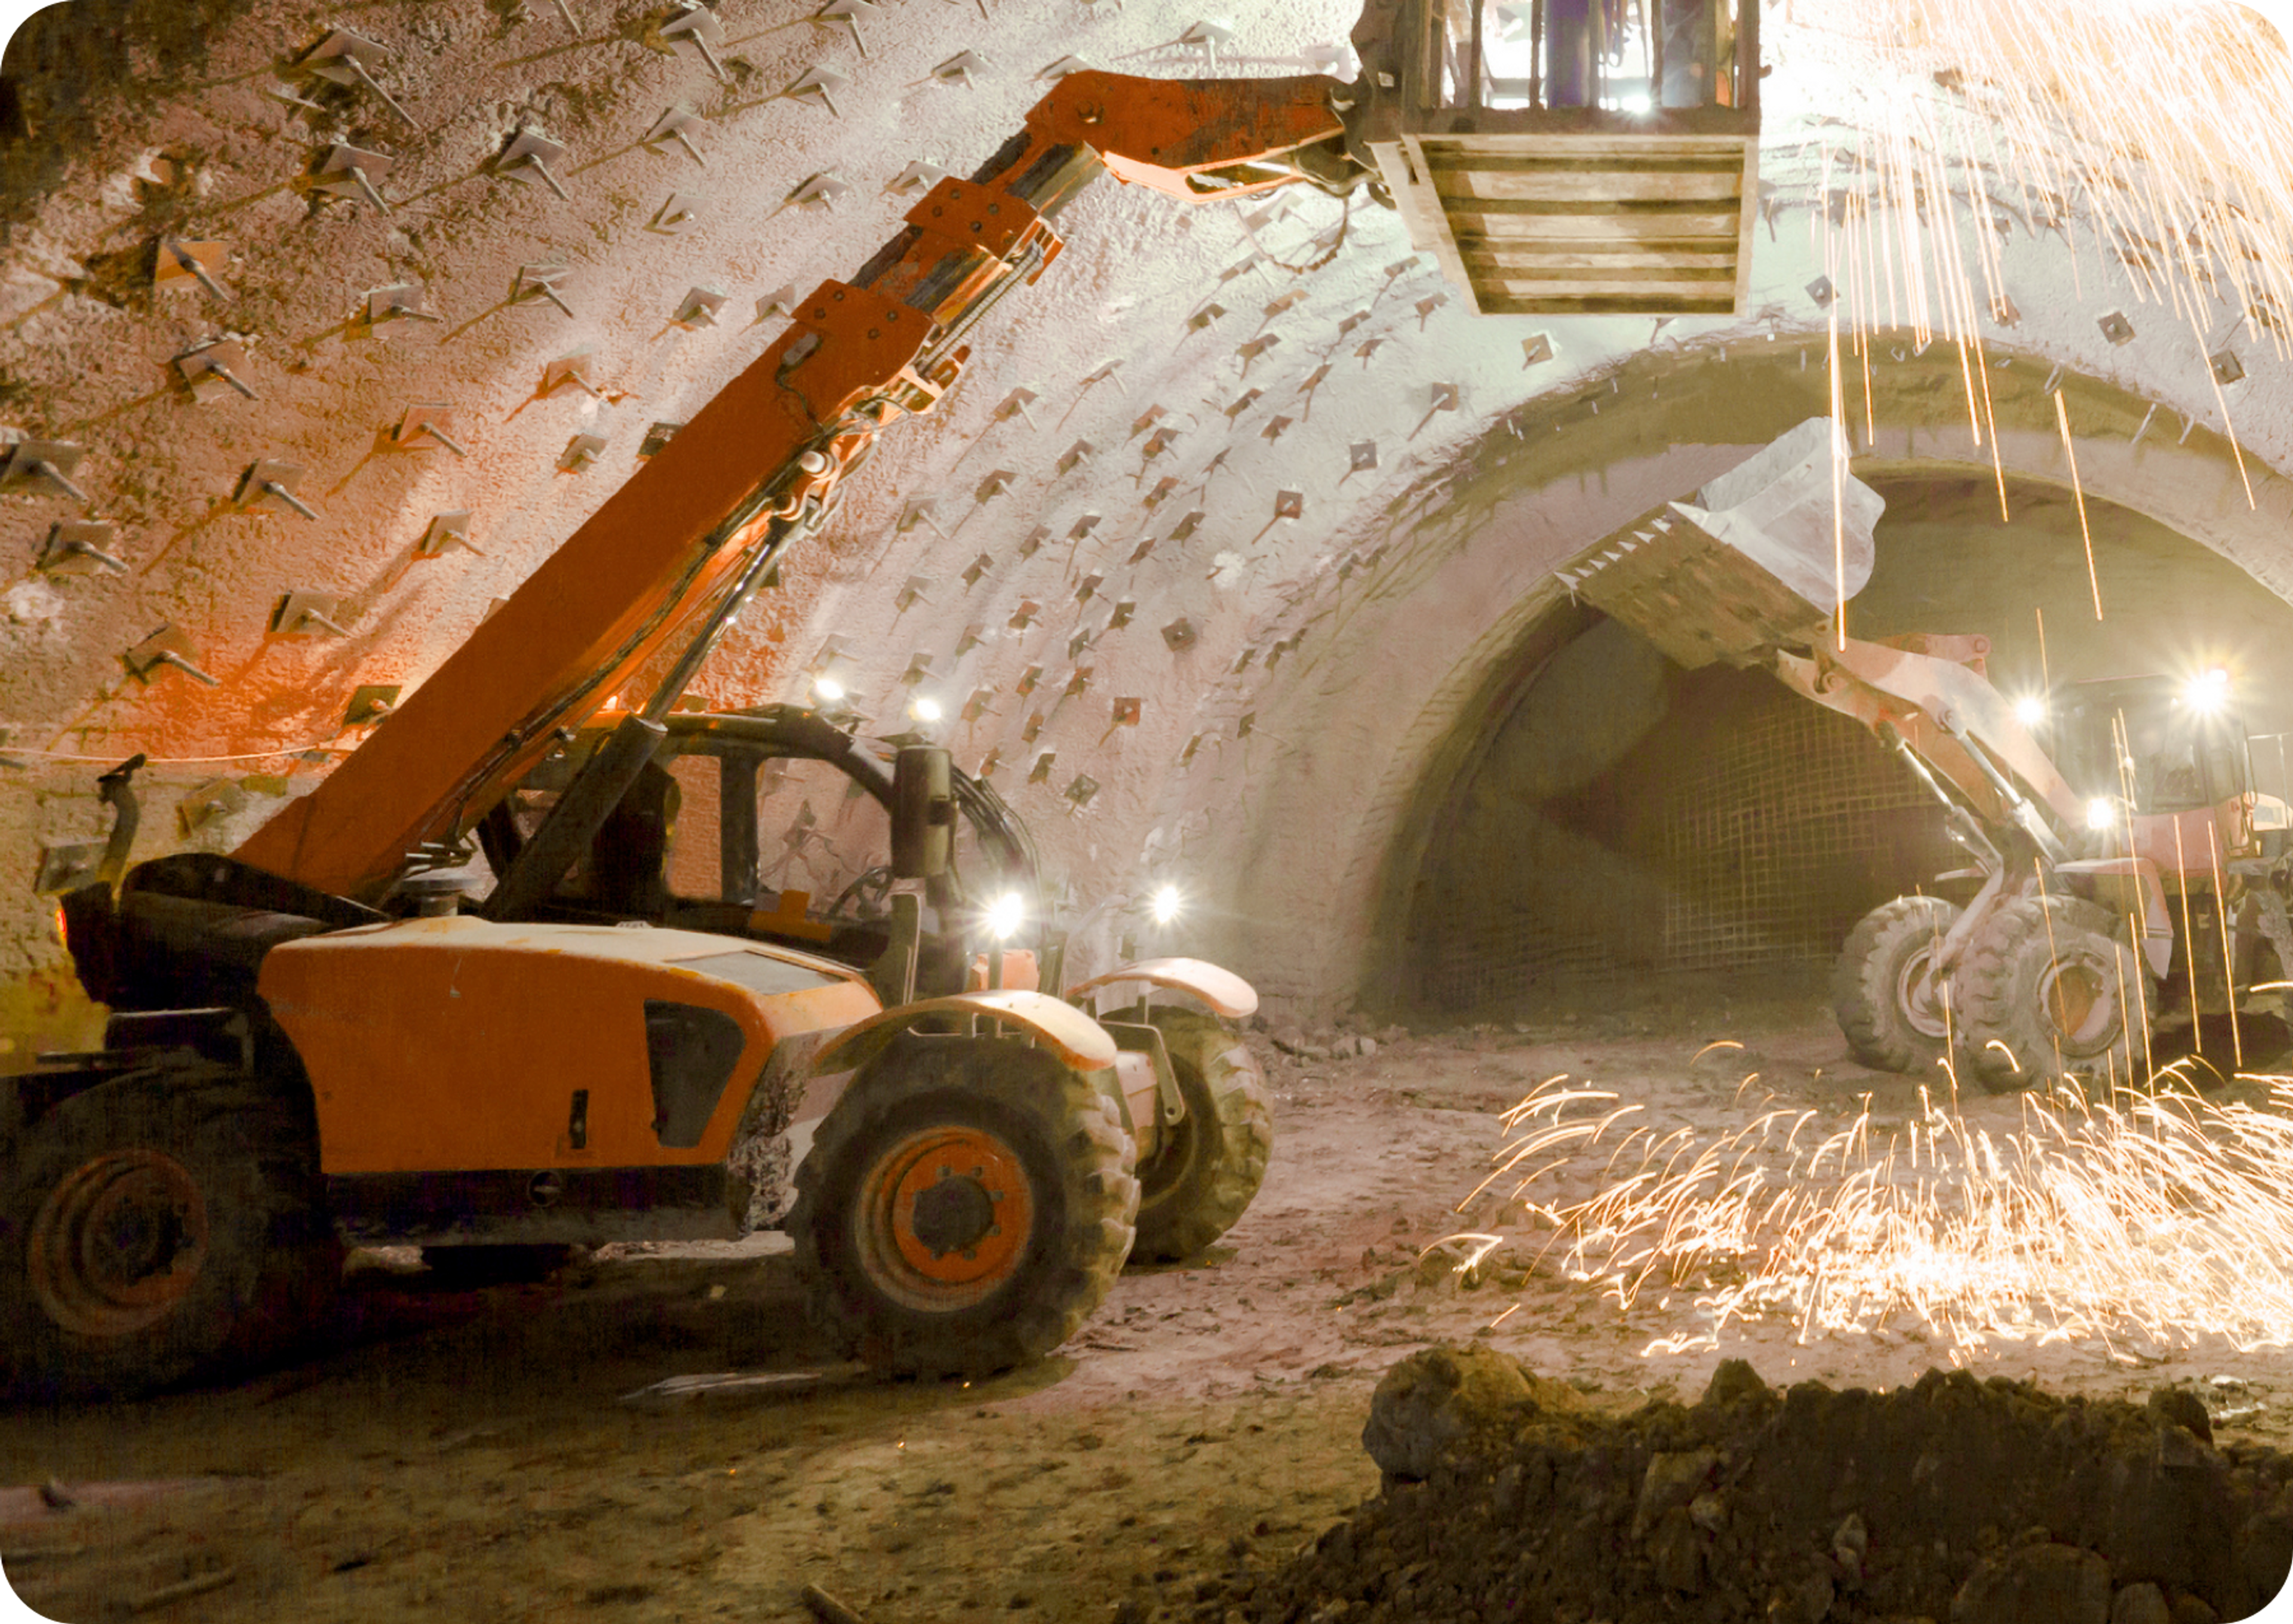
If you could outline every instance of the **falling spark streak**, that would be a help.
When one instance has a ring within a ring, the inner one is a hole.
[[[2191,919],[2187,873],[2187,860],[2184,846],[2181,820],[2177,815],[2173,820],[2176,856],[2176,868],[2181,895],[2183,933],[2186,941]],[[2192,1023],[2192,1046],[2197,1055],[2202,1057],[2202,1030],[2196,979],[2192,974],[2188,978]]]
[[[1520,1102],[1503,1114],[1501,1119],[1510,1127],[1517,1118],[1544,1109],[1553,1109],[1555,1100],[1566,1102],[1576,1097],[1616,1097],[1612,1094],[1572,1095],[1568,1094],[1547,1097],[1544,1092],[1556,1084],[1566,1081],[1567,1074],[1562,1072],[1545,1079]]]
[[[2232,1037],[2234,1065],[2240,1071],[2244,1066],[2242,1045],[2235,994],[2236,978],[2227,922],[2227,891],[2224,882],[2220,856],[2212,816],[2208,814],[2205,824],[2215,892],[2216,918],[2219,926],[2225,978],[2224,982]]]
[[[2077,509],[2078,514],[2095,614],[2098,622],[2103,618],[2103,609],[2085,502],[2062,392],[2057,389],[2053,396],[2065,455],[2068,460]]]

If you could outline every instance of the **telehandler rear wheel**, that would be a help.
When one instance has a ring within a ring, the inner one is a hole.
[[[12,1386],[44,1397],[126,1397],[261,1360],[304,1329],[333,1294],[342,1254],[320,1205],[311,1131],[288,1103],[224,1067],[170,1063],[119,1077],[66,1101],[27,1130],[0,1215],[0,1326]]]
[[[2115,916],[2099,904],[2072,896],[2022,897],[2005,904],[1970,944],[1959,978],[1966,1044],[1979,1080],[1998,1094],[2044,1085],[2068,1075],[2130,1085],[2145,1048],[2145,1017],[2156,1006],[2156,991],[2134,949],[2118,936]]]
[[[1272,1144],[1272,1113],[1264,1076],[1241,1039],[1214,1019],[1191,1010],[1170,1008],[1153,1011],[1153,1022],[1161,1030],[1186,1107],[1186,1116],[1170,1129],[1158,1151],[1138,1168],[1141,1190],[1132,1256],[1142,1261],[1171,1262],[1195,1256],[1223,1235],[1245,1212],[1263,1180]]]
[[[1955,904],[1930,896],[1904,896],[1885,902],[1865,916],[1851,931],[1834,969],[1832,996],[1834,1014],[1856,1060],[1875,1069],[1909,1075],[1928,1071],[1949,1052],[1952,1031],[1945,987],[1938,985],[1932,969],[1932,953],[1962,912]]]
[[[796,1176],[797,1199],[787,1222],[814,1318],[847,1351],[881,1369],[927,1375],[979,1375],[1043,1356],[1065,1342],[1101,1302],[1130,1250],[1138,1199],[1131,1140],[1097,1087],[1046,1052],[991,1038],[908,1036],[855,1079],[822,1124]]]

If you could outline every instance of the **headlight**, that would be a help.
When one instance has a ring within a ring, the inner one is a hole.
[[[2046,701],[2037,695],[2027,695],[2014,700],[2013,714],[2017,721],[2026,727],[2035,727],[2046,721],[2047,711]]]
[[[843,684],[831,675],[821,675],[813,678],[812,686],[816,697],[831,704],[840,701],[847,697],[847,691]]]
[[[2097,797],[2088,801],[2086,811],[2086,828],[2094,831],[2104,831],[2113,828],[2117,821],[2116,809],[2112,802],[2105,797]]]
[[[927,723],[936,723],[943,718],[944,711],[940,702],[935,698],[925,696],[916,699],[912,707],[912,714],[917,720]]]
[[[992,903],[986,911],[985,923],[988,931],[999,941],[1008,940],[1017,932],[1025,920],[1025,904],[1021,896],[1015,892],[1004,893]]]
[[[2214,667],[2197,675],[2184,685],[2183,697],[2192,708],[2204,714],[2211,714],[2220,710],[2227,701],[2229,691],[2229,677],[2224,668]]]
[[[1176,919],[1183,909],[1183,900],[1179,889],[1173,885],[1166,884],[1158,888],[1153,896],[1151,907],[1154,922],[1159,925],[1166,925]]]

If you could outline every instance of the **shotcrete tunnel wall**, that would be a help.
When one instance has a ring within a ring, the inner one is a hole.
[[[86,504],[14,496],[19,568],[0,596],[0,728],[19,875],[102,828],[91,774],[139,748],[158,756],[140,852],[230,845],[365,735],[349,718],[362,686],[416,683],[633,468],[653,424],[689,418],[787,319],[781,295],[860,265],[913,205],[915,161],[964,173],[1009,134],[1065,53],[1165,77],[1211,69],[1141,8],[932,8],[860,50],[852,30],[727,7],[724,80],[636,0],[587,8],[364,9],[412,122],[296,63],[339,18],[306,0],[204,0],[186,16],[231,19],[200,64],[156,58],[130,91],[96,73],[97,128],[45,182],[17,174],[0,291],[0,431],[84,442]],[[839,518],[711,661],[704,697],[733,705],[793,698],[831,638],[850,652],[856,696],[880,731],[899,727],[923,670],[963,765],[994,772],[1088,912],[1167,875],[1196,905],[1177,948],[1231,961],[1277,1003],[1332,1004],[1395,982],[1414,855],[1553,593],[1551,565],[1659,500],[1678,496],[1830,402],[1814,226],[1837,114],[1878,94],[1943,95],[1924,69],[1841,55],[1784,24],[1773,34],[1762,207],[1746,316],[1727,323],[1476,319],[1387,214],[1309,193],[1195,212],[1104,184],[1060,217],[1069,246],[1039,287],[980,329],[971,375],[932,418],[889,432]],[[1982,327],[2006,468],[2042,481],[2068,479],[2045,376],[2060,361],[2086,489],[2165,520],[2281,593],[2293,588],[2282,534],[2293,489],[2264,465],[2293,458],[2257,335],[2237,341],[2257,367],[2223,396],[2192,337],[2153,314],[2115,268],[2071,285],[2054,236],[2020,234],[1997,252],[2020,326]],[[1858,465],[1988,477],[1991,448],[1971,443],[1960,351],[1880,334]],[[0,896],[0,1024],[20,1035],[67,991],[45,901],[15,884]],[[1352,0],[1316,0],[1243,17],[1217,72],[1296,72],[1352,22]],[[131,574],[56,580],[36,569],[49,521],[110,519]],[[246,335],[258,402],[188,388],[174,359],[226,328]],[[230,493],[256,457],[298,462],[321,521],[242,511]],[[129,675],[119,657],[162,623],[187,632],[225,686]],[[220,242],[229,299],[151,286],[160,235]],[[336,142],[390,152],[387,217],[312,173]],[[568,145],[566,198],[497,169],[506,141],[530,125]],[[271,613],[290,590],[336,593],[350,637],[279,635]],[[445,400],[472,456],[404,448],[394,433],[410,403]],[[470,510],[476,552],[424,557],[416,543],[440,514]],[[699,113],[706,170],[652,129],[676,106]],[[2225,440],[2207,428],[2224,398],[2238,408],[2255,508]],[[443,320],[374,319],[370,291],[397,286]],[[835,104],[796,86],[816,67],[848,78]],[[2117,343],[2094,319],[2123,303],[2138,335]],[[523,277],[556,264],[568,313]],[[586,354],[597,398],[549,371]],[[713,322],[678,319],[695,292],[724,295]],[[968,77],[935,75],[994,30]],[[1861,376],[1845,376],[1848,418],[1866,416]],[[144,28],[150,9],[121,0],[122,28]]]

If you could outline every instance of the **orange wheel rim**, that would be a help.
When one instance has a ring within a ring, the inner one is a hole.
[[[895,1143],[872,1160],[863,1184],[862,1250],[871,1273],[887,1295],[913,1307],[943,1311],[981,1301],[1016,1272],[1032,1240],[1033,1213],[1029,1180],[1018,1154],[999,1136],[974,1127],[942,1126],[916,1131]]]
[[[80,1166],[50,1191],[33,1218],[28,1242],[28,1273],[35,1296],[51,1319],[68,1330],[95,1337],[132,1334],[165,1318],[191,1290],[205,1265],[209,1242],[208,1214],[196,1181],[181,1162],[157,1151],[138,1150],[104,1154]]]
[[[2092,966],[2082,963],[2058,965],[2049,977],[2044,993],[2047,1013],[2062,1039],[2074,1043],[2088,1043],[2096,1038],[2101,1029],[2102,1018],[2109,1010],[2102,979]]]
[[[1906,959],[1898,982],[1898,1007],[1913,1030],[1930,1038],[1945,1038],[1949,1033],[1946,990],[1934,977],[1932,948],[1920,948]]]

